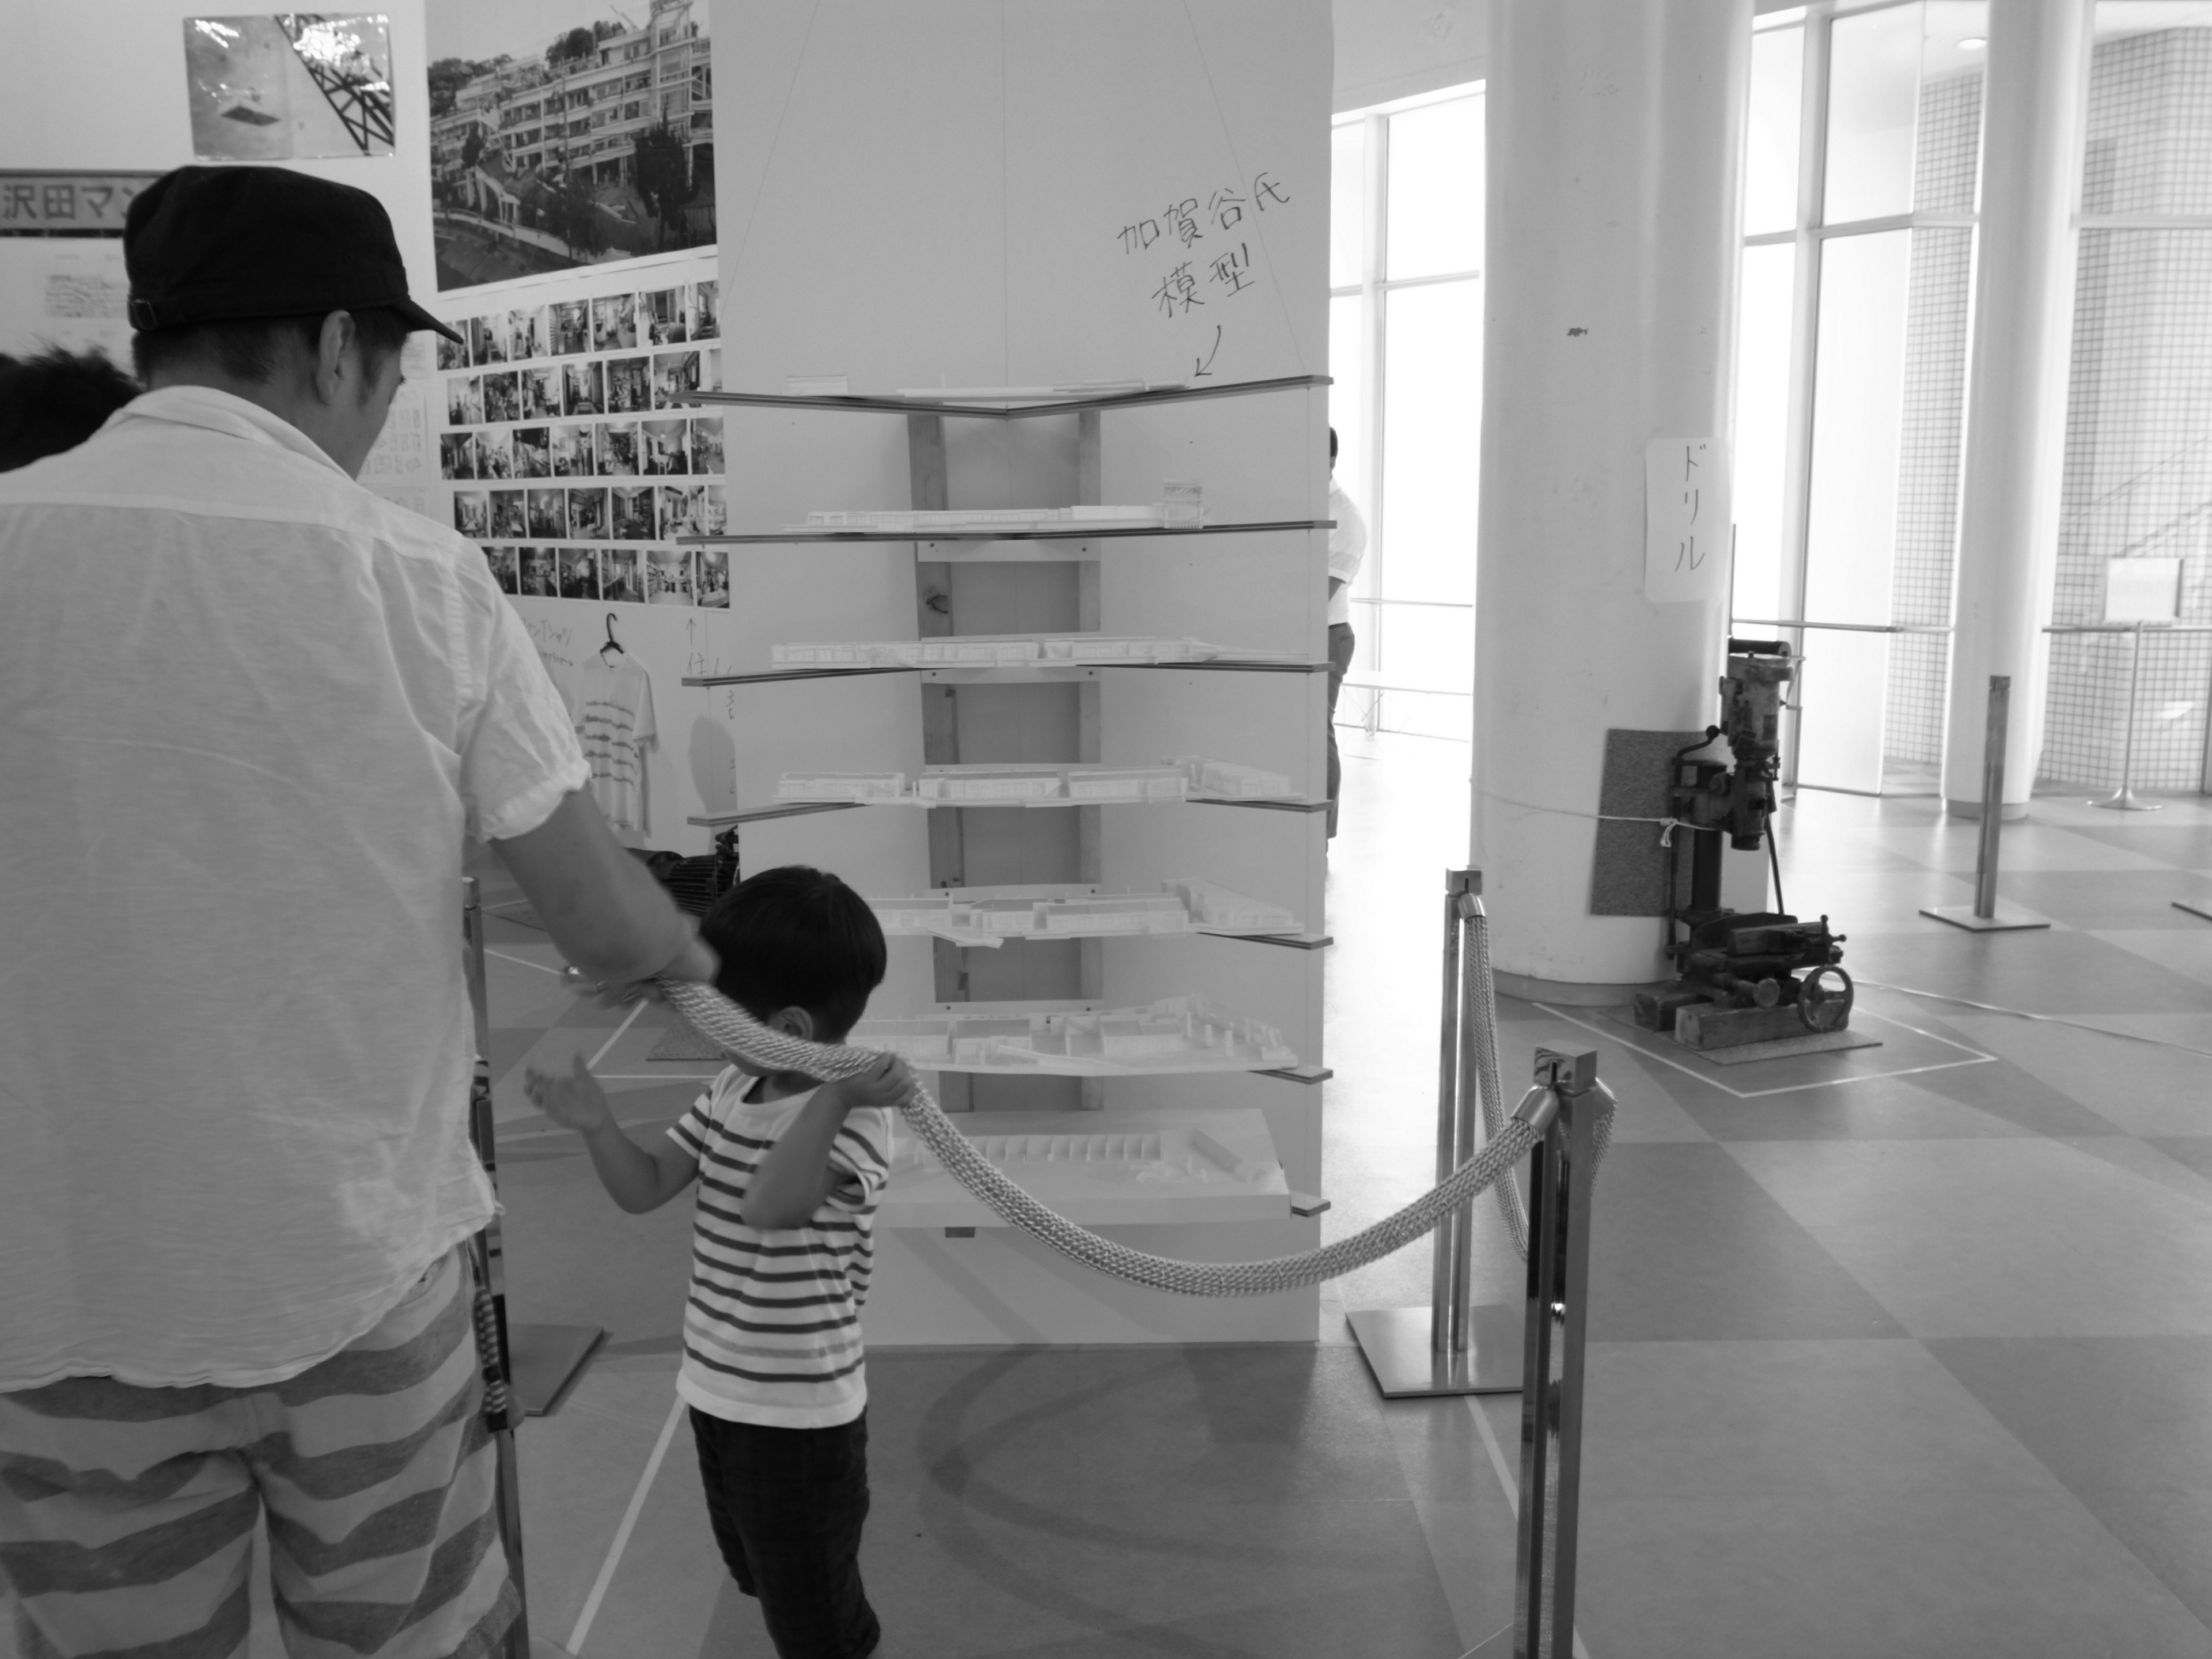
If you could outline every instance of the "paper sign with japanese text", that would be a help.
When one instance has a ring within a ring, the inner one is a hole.
[[[1644,590],[1647,599],[1657,603],[1715,599],[1725,595],[1730,567],[1731,526],[1724,451],[1711,438],[1665,438],[1648,441],[1645,465],[1647,510]]]

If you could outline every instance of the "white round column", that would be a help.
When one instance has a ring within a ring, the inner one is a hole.
[[[1727,608],[1725,586],[1711,600],[1656,603],[1645,596],[1645,451],[1651,438],[1712,438],[1717,459],[1727,454],[1740,169],[1752,16],[1752,0],[1493,0],[1488,85],[1486,307],[1474,727],[1473,863],[1482,871],[1498,968],[1516,990],[1647,983],[1667,974],[1657,919],[1590,915],[1592,858],[1607,728],[1696,731],[1717,720]]]
[[[2006,0],[1990,8],[1982,157],[1982,198],[1942,792],[1951,813],[1979,817],[1990,676],[2012,677],[2004,782],[2006,817],[2025,813],[2042,746],[2048,674],[2048,623],[2055,571],[2075,272],[2075,228],[2093,37],[2090,0]]]

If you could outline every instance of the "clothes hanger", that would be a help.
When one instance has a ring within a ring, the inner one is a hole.
[[[605,623],[607,638],[599,651],[603,661],[607,660],[607,653],[611,651],[618,654],[627,654],[624,648],[615,636],[614,625],[616,619],[615,613],[611,612],[606,615]]]

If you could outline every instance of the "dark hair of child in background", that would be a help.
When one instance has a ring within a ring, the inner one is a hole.
[[[142,393],[141,386],[99,350],[74,354],[60,347],[52,347],[30,358],[0,356],[0,471],[12,471],[46,457],[76,448],[100,428],[111,415]]]

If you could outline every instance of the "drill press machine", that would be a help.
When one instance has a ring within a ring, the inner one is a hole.
[[[1668,798],[1677,835],[1689,836],[1690,892],[1687,903],[1677,902],[1681,849],[1669,848],[1666,913],[1667,951],[1678,976],[1665,990],[1638,994],[1633,1009],[1638,1024],[1693,1048],[1711,1049],[1840,1030],[1846,1027],[1854,991],[1841,963],[1844,936],[1832,933],[1826,915],[1809,922],[1782,911],[1737,914],[1721,904],[1723,845],[1753,853],[1765,847],[1773,865],[1777,904],[1783,901],[1771,830],[1778,768],[1779,715],[1785,688],[1795,679],[1796,664],[1785,641],[1730,639],[1722,690],[1722,721],[1674,757]],[[1692,758],[1725,738],[1729,758]]]

